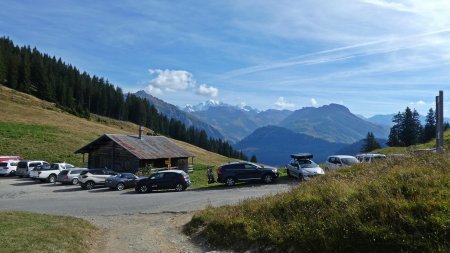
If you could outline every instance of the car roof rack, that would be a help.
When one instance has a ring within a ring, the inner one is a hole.
[[[291,154],[291,158],[300,159],[309,159],[313,158],[313,155],[310,153],[300,153],[296,154]]]

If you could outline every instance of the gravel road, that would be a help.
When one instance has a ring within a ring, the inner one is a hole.
[[[246,184],[230,188],[224,186],[206,190],[189,190],[182,192],[163,191],[146,194],[136,194],[132,189],[119,192],[110,190],[106,188],[97,188],[89,191],[83,190],[80,186],[38,183],[29,179],[9,178],[0,178],[0,210],[18,210],[60,215],[74,216],[84,218],[101,228],[102,241],[96,249],[89,249],[92,252],[206,252],[212,249],[194,244],[188,237],[181,232],[182,226],[190,220],[194,212],[203,209],[208,206],[219,206],[237,203],[242,200],[270,195],[289,190],[294,184]]]

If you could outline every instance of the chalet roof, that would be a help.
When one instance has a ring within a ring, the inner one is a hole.
[[[111,140],[125,149],[140,159],[157,159],[166,158],[189,157],[193,157],[194,155],[180,147],[168,138],[163,136],[143,136],[140,138],[136,135],[109,134],[105,134],[92,142],[79,149],[74,153],[86,153],[105,143],[109,140]]]

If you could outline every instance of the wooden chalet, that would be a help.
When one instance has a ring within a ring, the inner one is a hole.
[[[87,166],[89,169],[96,168],[109,168],[119,172],[126,171],[136,173],[139,168],[143,168],[150,165],[154,168],[176,168],[184,170],[188,170],[188,160],[191,156],[193,161],[194,155],[180,147],[168,138],[163,136],[149,136],[133,135],[111,134],[106,134],[86,145],[75,152],[83,154],[83,164],[84,162],[84,154],[88,153],[88,162]]]

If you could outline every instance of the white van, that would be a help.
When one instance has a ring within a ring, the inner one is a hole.
[[[385,160],[387,158],[386,155],[380,154],[360,154],[355,157],[362,163],[371,163],[380,160]]]
[[[360,162],[358,159],[353,156],[345,155],[332,155],[327,158],[326,164],[326,168],[329,169],[337,169],[342,167],[349,166],[356,164]]]

